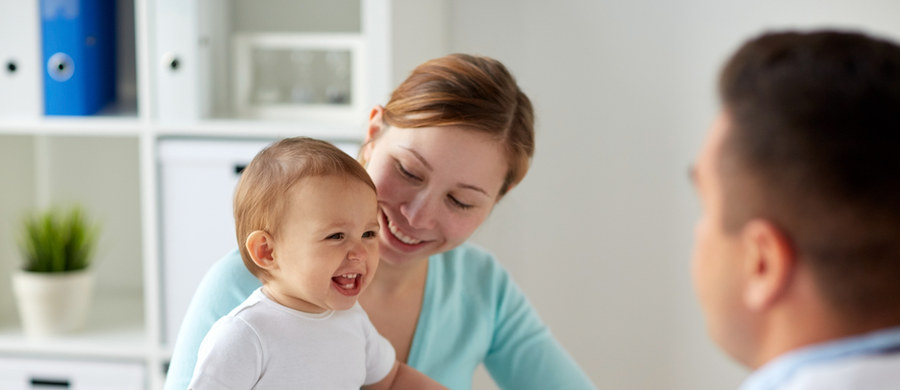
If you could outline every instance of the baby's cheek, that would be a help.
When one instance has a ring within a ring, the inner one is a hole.
[[[378,250],[379,246],[378,246],[377,241],[373,249],[368,250],[368,254],[367,259],[368,265],[370,268],[374,268],[378,266],[380,258],[380,255]]]

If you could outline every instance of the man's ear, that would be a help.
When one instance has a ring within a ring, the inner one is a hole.
[[[744,277],[746,282],[743,296],[745,305],[750,309],[755,311],[764,310],[772,306],[791,288],[797,268],[796,255],[788,236],[774,224],[767,220],[757,219],[747,223],[741,231],[741,243],[744,247],[743,268]]]
[[[258,230],[251,233],[246,240],[246,248],[251,258],[256,265],[261,268],[267,270],[273,269],[277,266],[274,255],[274,240],[271,235],[261,230]]]

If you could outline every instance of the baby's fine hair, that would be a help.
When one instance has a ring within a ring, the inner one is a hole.
[[[235,191],[233,207],[237,242],[245,266],[258,278],[265,275],[265,271],[257,266],[252,260],[246,247],[246,240],[253,231],[261,230],[275,237],[278,233],[286,207],[285,194],[304,178],[334,175],[360,180],[375,191],[375,185],[363,167],[355,159],[328,142],[305,137],[294,137],[277,141],[259,152],[243,171]]]

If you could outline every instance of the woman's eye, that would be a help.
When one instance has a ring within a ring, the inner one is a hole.
[[[344,238],[344,233],[335,233],[333,234],[328,236],[326,239],[335,240],[339,240]]]
[[[377,235],[375,231],[368,231],[364,233],[363,233],[362,237],[365,238],[373,238]]]
[[[421,178],[420,178],[407,170],[403,166],[403,165],[398,162],[397,162],[396,166],[401,175],[405,176],[405,177],[415,181],[421,181]]]
[[[448,197],[452,205],[456,207],[464,210],[469,209],[473,207],[472,205],[461,202],[453,196],[452,195],[448,195]]]

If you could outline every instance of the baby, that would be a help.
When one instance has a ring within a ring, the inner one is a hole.
[[[264,284],[240,305],[215,323],[201,344],[190,389],[427,389],[444,389],[441,385],[396,359],[392,345],[378,333],[357,301],[373,277],[379,260],[376,188],[367,173],[358,162],[329,143],[299,136],[276,142],[259,153],[243,172],[234,196],[234,214],[237,238],[244,264]]]

